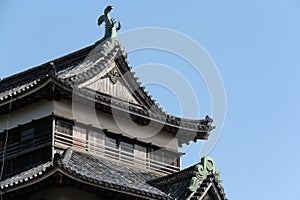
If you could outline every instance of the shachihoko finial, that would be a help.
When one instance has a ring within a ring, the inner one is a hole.
[[[105,34],[103,38],[99,41],[96,43],[99,43],[106,39],[112,38],[117,36],[117,31],[121,29],[121,24],[118,20],[118,24],[117,28],[115,25],[117,22],[116,20],[110,17],[110,11],[114,8],[110,5],[106,7],[104,11],[104,14],[99,17],[98,20],[98,25],[101,26],[104,21],[105,25]]]

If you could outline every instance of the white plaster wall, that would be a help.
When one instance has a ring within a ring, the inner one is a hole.
[[[177,150],[178,140],[168,133],[160,131],[161,127],[157,128],[154,128],[150,126],[141,126],[137,124],[132,121],[125,118],[116,117],[114,118],[110,115],[106,113],[96,111],[95,109],[90,108],[90,106],[84,106],[80,104],[71,103],[69,100],[53,101],[42,100],[33,104],[12,112],[10,116],[8,129],[13,128],[19,125],[31,122],[32,120],[37,119],[51,115],[53,113],[60,116],[70,119],[74,119],[79,122],[86,124],[90,124],[95,127],[103,129],[107,129],[109,131],[121,134],[131,138],[136,138],[141,141],[159,146],[169,148],[167,149]],[[7,122],[8,116],[3,114],[0,118],[0,132],[7,128]]]
[[[161,127],[157,128],[154,128],[150,126],[141,126],[126,118],[116,117],[114,118],[110,115],[106,113],[96,111],[96,109],[81,105],[67,100],[61,100],[63,101],[54,102],[54,113],[59,116],[71,119],[74,119],[79,122],[86,124],[90,124],[95,127],[103,129],[116,133],[122,134],[131,138],[136,138],[141,141],[159,146],[169,148],[167,149],[177,150],[178,144],[178,140],[169,133],[165,132],[161,132]]]
[[[9,129],[17,126],[23,124],[30,122],[34,119],[38,119],[43,117],[48,116],[53,112],[53,108],[54,108],[53,102],[45,100],[41,100],[43,101],[36,102],[23,108],[14,111],[10,113],[10,116],[8,120],[8,115],[1,115],[0,118],[0,132],[1,132],[5,129],[7,129],[7,122],[9,119],[8,127]],[[12,103],[12,107],[14,106]]]

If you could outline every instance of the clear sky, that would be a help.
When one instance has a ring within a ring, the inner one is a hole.
[[[122,22],[122,31],[144,27],[159,27],[172,29],[183,33],[192,38],[204,47],[216,64],[223,80],[227,98],[227,113],[224,128],[219,141],[209,155],[215,158],[218,170],[220,170],[228,199],[244,200],[263,199],[300,199],[299,181],[300,177],[300,135],[300,96],[299,92],[300,80],[300,3],[296,0],[264,0],[242,1],[235,0],[221,1],[144,1],[61,1],[55,0],[47,1],[29,0],[25,1],[3,0],[0,3],[0,77],[5,77],[51,60],[92,44],[103,36],[103,30],[95,24],[106,5],[114,5],[112,16]],[[172,67],[187,77],[197,92],[200,106],[200,118],[211,114],[209,94],[201,77],[195,77],[187,62],[165,52],[150,51],[129,53],[129,60],[133,68],[144,63],[156,62]],[[156,85],[146,87],[152,95],[170,114],[181,115],[174,94]],[[184,161],[184,166],[189,166],[199,161],[199,142],[188,148]]]

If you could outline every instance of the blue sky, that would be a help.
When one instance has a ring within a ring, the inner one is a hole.
[[[0,53],[1,57],[0,77],[5,77],[43,63],[89,45],[101,38],[104,31],[95,23],[105,7],[110,4],[115,7],[112,13],[113,17],[121,21],[123,26],[121,31],[144,27],[160,27],[172,29],[183,33],[194,39],[206,49],[218,67],[225,86],[227,98],[227,113],[224,128],[220,139],[210,155],[215,158],[218,170],[220,170],[226,193],[229,199],[245,200],[262,199],[299,199],[300,161],[299,157],[300,109],[299,79],[300,71],[300,3],[296,0],[266,0],[240,1],[236,0],[220,1],[184,1],[180,2],[168,1],[102,1],[33,1],[1,0],[0,5]],[[155,62],[169,65],[187,77],[197,92],[200,106],[200,118],[210,113],[210,99],[204,82],[193,74],[188,63],[169,53],[148,50],[143,52],[136,52],[129,55],[130,64],[134,67],[146,63]],[[168,112],[175,115],[181,115],[174,95],[169,91],[154,85],[146,87]],[[199,162],[199,142],[188,149],[184,161],[184,167]]]

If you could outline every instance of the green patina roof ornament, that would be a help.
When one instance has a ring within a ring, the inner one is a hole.
[[[98,44],[107,39],[113,38],[117,36],[117,30],[118,32],[121,28],[121,24],[118,20],[118,25],[116,28],[115,24],[117,23],[116,20],[110,17],[110,11],[114,8],[110,5],[106,7],[104,11],[104,14],[99,17],[98,20],[98,24],[100,27],[103,23],[104,21],[105,25],[105,34],[103,38],[97,42],[95,43]]]
[[[190,182],[189,190],[192,192],[195,192],[199,186],[199,185],[203,180],[207,178],[208,175],[215,175],[218,181],[221,182],[220,175],[219,171],[216,171],[215,168],[215,162],[213,158],[209,157],[206,156],[206,157],[201,158],[201,162],[198,164],[197,164],[193,173],[194,176],[192,178]]]

